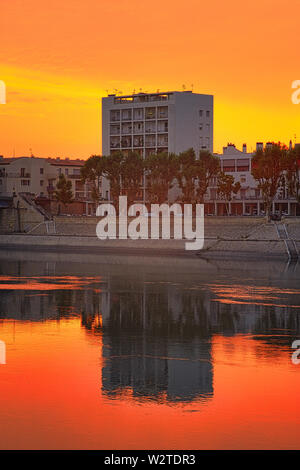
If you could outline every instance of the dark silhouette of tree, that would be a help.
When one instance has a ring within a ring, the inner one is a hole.
[[[297,148],[292,149],[288,152],[287,161],[286,178],[286,182],[288,190],[290,195],[296,198],[298,203],[300,203],[300,147],[295,147]]]
[[[228,175],[222,172],[220,172],[218,177],[217,186],[217,193],[220,198],[220,199],[224,200],[227,213],[229,216],[229,203],[232,199],[232,195],[235,194],[239,191],[241,186],[239,182],[234,183],[234,178],[232,175]]]
[[[213,155],[208,151],[200,151],[199,158],[196,162],[197,186],[196,188],[197,202],[202,203],[204,202],[204,197],[207,192],[208,188],[211,183],[212,178],[217,178],[220,173],[220,162],[219,158]]]
[[[112,155],[105,157],[105,164],[104,173],[107,178],[109,182],[110,188],[110,196],[114,205],[116,209],[119,207],[119,197],[121,194],[121,184],[122,164],[124,157],[120,151]]]
[[[262,192],[265,208],[265,210],[268,221],[270,221],[272,203],[277,193],[283,185],[284,179],[284,173],[287,168],[287,153],[288,151],[286,146],[279,143],[271,143],[273,144],[268,144],[262,149],[257,150],[252,159],[252,175],[257,182],[258,180],[258,187]]]
[[[174,185],[174,181],[177,174],[179,165],[178,158],[175,154],[162,152],[160,153],[151,155],[145,160],[146,180],[146,184],[147,198],[150,203],[165,203],[168,199],[168,192]]]
[[[91,183],[92,187],[92,198],[96,204],[101,198],[101,179],[104,175],[105,164],[106,158],[98,155],[92,155],[85,163],[81,170],[81,178],[83,183]]]
[[[122,194],[127,196],[127,202],[130,206],[139,197],[139,193],[141,189],[143,184],[144,166],[144,162],[142,157],[138,153],[134,152],[129,152],[129,154],[125,156],[123,154],[123,158],[121,162],[121,184]]]
[[[54,195],[57,201],[62,203],[65,209],[66,204],[73,202],[72,184],[70,180],[67,180],[63,174],[61,174],[58,181],[56,185],[56,189],[54,193]]]
[[[180,198],[183,203],[194,203],[196,196],[196,185],[197,177],[196,156],[194,150],[191,148],[186,151],[179,154],[179,166],[178,171],[176,177],[180,188],[182,193]]]

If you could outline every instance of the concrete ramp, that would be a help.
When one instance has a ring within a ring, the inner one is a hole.
[[[294,260],[298,259],[299,255],[297,247],[295,241],[291,238],[289,236],[286,225],[281,222],[275,223],[275,224],[278,236],[278,238],[284,241],[284,242],[289,259]]]

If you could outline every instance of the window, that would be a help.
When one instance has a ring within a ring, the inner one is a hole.
[[[203,110],[199,110],[199,117],[203,117]]]
[[[203,126],[202,122],[199,126],[199,130],[202,131],[203,130]]]
[[[30,184],[30,180],[21,180],[21,186],[29,186]]]
[[[40,174],[43,175],[44,173],[44,169],[42,168],[40,168]]]
[[[208,109],[206,112],[206,117],[209,118],[210,116],[210,112]]]
[[[66,168],[65,171],[65,175],[68,176],[69,172],[68,168]]]
[[[43,180],[40,180],[40,186],[43,186],[44,182]]]
[[[224,159],[223,162],[223,171],[226,172],[234,172],[235,170],[235,160],[233,159]]]
[[[247,158],[245,159],[237,159],[237,171],[249,171],[249,159]]]

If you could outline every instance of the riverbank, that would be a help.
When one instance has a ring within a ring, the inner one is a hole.
[[[56,251],[61,252],[117,254],[150,255],[163,255],[192,257],[199,256],[205,258],[288,258],[285,240],[281,238],[278,232],[278,226],[276,222],[266,223],[265,219],[257,217],[250,218],[240,217],[205,217],[205,235],[204,248],[199,251],[193,250],[185,251],[185,240],[177,240],[172,238],[168,240],[159,239],[137,240],[126,239],[100,240],[95,236],[96,226],[99,218],[56,217],[53,223],[54,233],[44,233],[46,229],[51,232],[51,228],[43,223],[29,233],[9,233],[0,235],[0,246],[5,249],[21,251],[30,250],[51,252]],[[292,240],[296,248],[300,253],[300,218],[288,218],[283,221],[287,231],[287,237]]]

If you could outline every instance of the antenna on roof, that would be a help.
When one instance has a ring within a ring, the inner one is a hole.
[[[186,86],[184,83],[182,86],[182,91],[185,91],[186,90]]]

